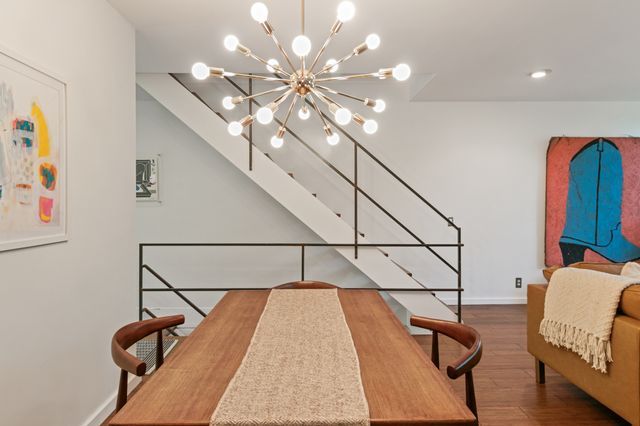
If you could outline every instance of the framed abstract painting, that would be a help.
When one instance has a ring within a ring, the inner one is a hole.
[[[67,211],[66,150],[67,146],[66,123],[66,86],[64,82],[22,61],[0,51],[0,251],[58,242],[67,240]]]
[[[626,262],[640,259],[640,138],[629,137],[611,138],[556,137],[551,139],[547,153],[546,192],[545,262],[547,266],[556,265],[567,265],[578,261],[599,262]]]

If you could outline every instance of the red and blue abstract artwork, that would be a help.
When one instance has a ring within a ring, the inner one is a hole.
[[[593,138],[560,137],[551,139],[547,154],[547,164],[545,260],[546,265],[567,265],[578,261],[601,262],[626,262],[640,259],[640,138]]]

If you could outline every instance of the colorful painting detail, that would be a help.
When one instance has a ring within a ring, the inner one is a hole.
[[[160,201],[159,198],[158,182],[159,156],[148,159],[140,159],[136,160],[136,196],[138,201]]]
[[[39,168],[39,174],[41,183],[47,190],[51,191],[55,190],[57,174],[57,170],[55,166],[49,163],[43,162]]]
[[[0,52],[0,251],[51,243],[66,240],[66,172],[65,84],[58,80],[28,65],[22,60],[17,60]]]
[[[640,259],[640,138],[561,138],[551,139],[547,155],[547,175],[545,265],[567,265],[578,261],[601,262],[625,262]]]

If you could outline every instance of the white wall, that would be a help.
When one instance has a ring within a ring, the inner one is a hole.
[[[546,103],[404,103],[391,98],[389,114],[383,119],[380,134],[368,144],[422,193],[427,194],[434,203],[463,227],[465,301],[475,303],[526,302],[526,283],[542,282],[541,270],[544,266],[545,183],[546,151],[551,136],[607,136],[640,135],[640,103],[576,103],[570,102]],[[514,277],[523,277],[523,289],[515,289]],[[412,222],[419,223],[419,218],[414,215]]]
[[[394,82],[344,83],[339,89],[366,97],[385,98],[388,110],[378,115],[349,100],[340,100],[347,106],[379,121],[380,131],[374,136],[367,136],[354,124],[347,128],[362,143],[463,228],[463,271],[464,299],[466,303],[525,303],[526,283],[542,281],[544,231],[545,156],[549,139],[553,136],[605,136],[640,135],[640,102],[409,102],[408,87]],[[274,158],[336,211],[346,212],[345,216],[351,224],[352,194],[348,187],[304,151],[292,137],[287,137],[285,147],[279,150],[271,149],[267,141],[276,128],[256,126],[256,144]],[[440,219],[429,211],[361,155],[360,184],[395,215],[428,242],[455,242],[456,234]],[[302,123],[295,116],[290,123],[312,146],[350,177],[352,173],[352,147],[343,136],[341,144],[330,149],[324,141],[319,122],[314,118]],[[456,277],[422,250],[389,250],[421,281],[435,287],[453,286]],[[360,226],[370,240],[376,242],[415,242],[380,214],[370,217],[362,212]],[[220,109],[220,83],[208,83],[198,90],[213,107]],[[456,254],[449,249],[440,249],[441,254],[454,263]],[[234,120],[247,113],[238,109],[227,113]],[[523,278],[523,289],[515,289],[515,277]],[[260,84],[254,91],[265,90]]]
[[[134,32],[130,25],[103,0],[1,0],[0,5],[3,18],[0,33],[1,44],[68,82],[68,212],[70,240],[65,243],[0,253],[0,316],[3,327],[3,342],[0,352],[0,425],[32,425],[41,424],[65,426],[82,424],[102,404],[111,397],[117,386],[118,372],[110,357],[110,339],[115,329],[136,316],[136,255],[133,224],[134,210],[135,105]]]

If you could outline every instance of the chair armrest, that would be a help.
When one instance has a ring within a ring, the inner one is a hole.
[[[447,374],[450,378],[455,379],[468,372],[478,364],[481,358],[482,352],[482,345],[480,336],[478,332],[470,326],[463,324],[454,322],[439,320],[416,316],[412,316],[409,323],[414,326],[431,330],[445,335],[457,341],[468,349],[460,358],[447,367]]]
[[[183,315],[174,315],[165,317],[157,318],[136,322],[126,325],[118,330],[113,336],[111,344],[111,351],[114,362],[122,369],[138,376],[143,376],[146,372],[146,364],[126,351],[129,347],[141,339],[154,333],[170,327],[176,326],[184,323],[185,319]]]

